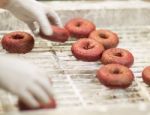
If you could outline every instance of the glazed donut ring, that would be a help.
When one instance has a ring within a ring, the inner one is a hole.
[[[12,32],[7,34],[3,36],[1,43],[2,43],[2,47],[10,53],[27,53],[31,51],[33,49],[34,45],[34,39],[29,33],[25,32],[22,32],[18,31],[16,32]]]
[[[117,34],[114,33],[108,30],[107,30],[99,29],[101,30],[96,30],[92,32],[89,36],[89,38],[94,39],[100,43],[103,44],[105,49],[113,48],[117,46],[119,42],[119,38],[118,38]]]
[[[134,58],[132,54],[128,51],[124,49],[118,48],[111,48],[109,49],[103,52],[105,53],[102,54],[101,61],[103,64],[108,64],[115,63],[123,65],[129,67],[131,67],[132,63],[133,65],[134,59]]]
[[[150,85],[150,66],[149,66],[145,68],[144,69],[142,73],[142,77],[144,82],[148,85]]]
[[[72,37],[81,38],[88,38],[89,34],[93,31],[94,31],[96,27],[95,26],[91,21],[85,19],[79,18],[76,18],[72,19],[66,23],[65,27],[69,32]]]
[[[100,59],[101,55],[104,50],[104,49],[103,45],[100,44],[94,40],[86,38],[82,38],[84,39],[80,39],[73,44],[71,50],[74,56],[78,59],[84,61],[96,61]]]
[[[69,36],[69,33],[66,29],[55,26],[52,26],[53,34],[50,36],[48,36],[44,35],[42,31],[40,31],[40,36],[44,39],[56,42],[62,42],[62,43],[68,40]]]
[[[122,65],[118,64],[107,64],[109,65],[105,65],[100,68],[97,72],[97,77],[102,84],[108,87],[113,88],[125,88],[129,87],[132,83],[133,79],[134,81],[134,76],[131,70],[128,68]]]
[[[54,99],[52,99],[50,103],[46,105],[42,104],[40,104],[40,106],[36,108],[32,108],[32,109],[21,101],[21,100],[18,101],[18,105],[19,109],[23,111],[26,110],[32,110],[45,109],[52,109],[56,108],[56,103]]]

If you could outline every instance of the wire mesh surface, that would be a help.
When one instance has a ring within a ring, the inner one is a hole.
[[[146,66],[150,65],[150,53],[149,55],[150,47],[150,26],[145,27],[139,26],[141,27],[133,27],[115,27],[106,28],[115,32],[119,35],[120,39],[120,43],[119,43],[118,47],[127,49],[133,53],[135,60],[134,64],[131,69],[133,70],[135,77],[133,84],[129,88],[125,89],[110,89],[104,86],[100,83],[96,77],[96,72],[98,68],[102,65],[100,61],[94,62],[86,62],[80,61],[75,59],[70,50],[72,43],[76,40],[72,39],[63,44],[51,42],[37,38],[36,41],[35,47],[32,52],[25,54],[9,54],[14,55],[28,60],[34,63],[38,66],[46,71],[53,82],[53,87],[58,105],[58,108],[69,107],[90,107],[95,106],[99,107],[113,105],[115,104],[116,107],[123,105],[145,103],[147,104],[150,103],[150,87],[143,83],[141,76],[142,71]],[[0,92],[0,112],[2,113],[8,111],[16,110],[18,108],[15,106],[16,102],[16,98],[10,94],[7,93],[2,90]],[[0,56],[7,52],[1,48],[0,48]],[[3,34],[8,33],[8,31],[0,31],[0,35],[3,36]]]

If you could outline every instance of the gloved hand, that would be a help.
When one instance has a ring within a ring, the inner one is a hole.
[[[23,102],[31,108],[35,108],[39,107],[40,103],[45,104],[50,104],[48,103],[52,100],[50,99],[54,99],[51,90],[51,85],[50,80],[45,76],[47,75],[41,72],[39,74],[39,69],[35,66],[34,65],[23,60],[18,59],[10,56],[0,56],[0,87],[18,96],[21,100]]]
[[[39,26],[39,29],[46,35],[52,35],[53,31],[52,32],[51,24],[56,25],[61,27],[62,26],[61,21],[56,12],[49,7],[41,3],[34,0],[6,0],[8,1],[6,5],[5,4],[4,9],[6,9],[10,11],[12,13],[19,19],[25,22],[33,32],[36,32],[37,29],[35,25],[35,21]]]

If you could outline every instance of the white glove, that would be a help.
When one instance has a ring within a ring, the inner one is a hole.
[[[40,72],[40,74],[38,68],[32,64],[28,63],[27,62],[10,56],[11,57],[5,56],[0,56],[0,87],[18,96],[22,101],[23,102],[31,108],[35,108],[39,107],[40,103],[45,104],[49,104],[49,103],[53,97],[51,90],[51,85],[50,81],[46,75],[46,74]]]
[[[53,10],[47,6],[41,3],[34,0],[8,0],[7,5],[4,6],[4,8],[8,10],[12,13],[19,19],[25,22],[34,33],[37,33],[37,27],[35,26],[35,22],[37,23],[39,27],[38,30],[40,30],[46,35],[52,35],[53,32],[50,24],[55,25],[62,27],[62,24],[60,19],[54,10]]]

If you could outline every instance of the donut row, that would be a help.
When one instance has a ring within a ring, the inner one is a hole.
[[[87,26],[85,26],[84,21],[84,19],[75,19],[67,23],[66,27],[71,30],[70,31],[70,32],[73,37],[77,37],[78,40],[72,45],[71,50],[73,54],[78,60],[87,61],[95,61],[99,60],[105,65],[101,67],[97,72],[97,76],[100,82],[106,86],[113,88],[125,88],[129,87],[134,79],[134,77],[133,72],[128,68],[132,66],[132,65],[134,61],[134,58],[132,54],[127,50],[120,48],[115,48],[118,44],[119,43],[119,39],[116,33],[112,32],[109,30],[99,29],[101,30],[94,30],[95,25],[94,27],[93,23],[88,21],[88,27],[91,28],[91,32],[89,28],[86,33],[82,35],[81,33],[84,33],[86,30]],[[150,66],[144,69],[142,73],[142,77],[145,83],[150,85]],[[87,19],[85,22],[87,23]],[[90,36],[87,38],[85,37]],[[78,27],[73,27],[76,26]]]
[[[73,54],[78,60],[87,61],[95,61],[100,60],[106,66],[102,66],[97,72],[97,75],[96,75],[100,82],[106,86],[113,88],[125,88],[131,85],[132,81],[134,80],[134,76],[132,72],[128,67],[131,67],[134,61],[133,55],[128,51],[124,49],[118,48],[114,48],[118,45],[119,41],[119,38],[116,33],[113,32],[109,30],[100,29],[96,30],[96,26],[91,22],[87,20],[77,18],[68,22],[65,27],[67,28],[69,32],[72,37],[76,37],[78,40],[72,45],[71,50]]]
[[[101,67],[97,72],[97,76],[100,82],[106,86],[113,88],[124,88],[129,87],[134,79],[134,77],[133,72],[128,68],[132,66],[132,65],[134,61],[134,58],[132,54],[128,50],[120,48],[116,48],[119,42],[119,38],[116,33],[113,32],[109,30],[100,29],[96,30],[96,27],[91,21],[80,18],[76,18],[71,20],[65,25],[65,27],[69,32],[72,37],[76,37],[78,40],[72,45],[71,50],[73,54],[78,60],[87,61],[95,61],[99,60],[105,65]],[[142,77],[145,83],[150,84],[150,67],[146,67],[143,71],[142,73]]]

